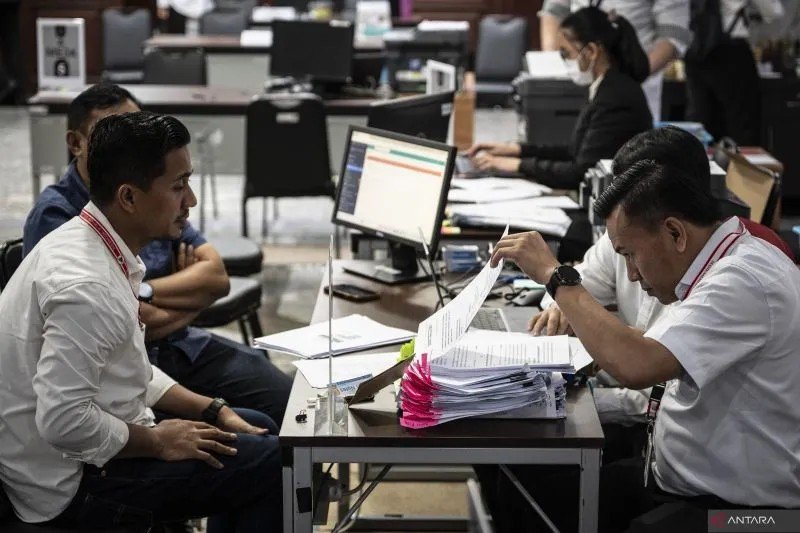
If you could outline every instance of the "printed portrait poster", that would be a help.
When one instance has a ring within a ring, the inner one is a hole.
[[[37,53],[38,83],[40,89],[77,88],[82,88],[86,85],[84,18],[38,18],[37,23]]]

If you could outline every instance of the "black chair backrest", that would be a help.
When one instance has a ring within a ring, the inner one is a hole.
[[[23,246],[22,239],[15,239],[0,243],[0,290],[4,289],[13,274],[22,261],[22,254]]]
[[[103,29],[103,60],[105,69],[142,69],[144,61],[142,43],[151,36],[151,22],[149,12],[145,9],[137,9],[130,12],[126,12],[117,8],[108,8],[102,13]]]
[[[244,9],[234,8],[218,8],[201,16],[199,30],[201,34],[205,34],[210,35],[214,34],[219,35],[238,35],[248,27],[250,13]]]
[[[503,15],[487,15],[480,22],[476,55],[475,60],[475,75],[477,80],[511,81],[518,75],[522,67],[524,55],[528,47],[528,21],[521,17],[511,17]]]
[[[144,83],[149,84],[176,85],[207,85],[207,79],[205,55],[201,50],[194,50],[183,52],[168,52],[158,49],[153,49],[145,56],[144,67]]]
[[[331,178],[328,147],[326,116],[323,102],[320,97],[310,94],[278,94],[261,96],[248,106],[246,120],[246,174],[244,198],[263,197],[333,196],[334,188]]]

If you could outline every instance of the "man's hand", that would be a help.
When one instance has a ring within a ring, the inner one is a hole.
[[[515,157],[510,157],[490,155],[485,152],[481,152],[472,159],[473,165],[478,169],[484,171],[518,172],[521,160]]]
[[[269,431],[265,428],[258,428],[248,423],[243,419],[232,409],[226,406],[221,409],[219,413],[216,425],[222,430],[237,433],[241,433],[257,435],[264,435]]]
[[[235,441],[237,437],[235,433],[229,433],[203,422],[175,419],[168,419],[158,424],[153,430],[156,434],[158,445],[157,458],[167,461],[177,461],[189,459],[197,459],[205,462],[214,468],[221,469],[223,465],[212,453],[231,456],[236,455],[237,450],[225,444]]]
[[[194,248],[192,245],[181,242],[177,251],[176,264],[176,270],[180,271],[194,264],[199,260],[194,253]]]
[[[500,144],[502,143],[478,143],[469,148],[465,153],[466,156],[473,158],[480,152],[485,152],[490,155],[503,156],[516,156],[520,155],[521,151],[520,145],[516,143]]]
[[[553,255],[549,247],[538,232],[533,232],[520,233],[508,235],[500,240],[495,247],[491,259],[491,264],[494,268],[502,258],[515,262],[531,279],[543,285],[549,281],[554,269],[560,264]]]
[[[553,303],[549,308],[533,316],[529,322],[528,329],[533,335],[540,335],[544,330],[548,336],[556,335],[571,334],[572,329],[566,317],[556,303]]]

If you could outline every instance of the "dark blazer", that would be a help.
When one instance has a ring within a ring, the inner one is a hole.
[[[629,76],[612,67],[606,74],[598,87],[594,98],[583,107],[573,132],[570,146],[521,145],[521,157],[520,172],[544,185],[560,189],[576,189],[583,178],[587,169],[593,166],[601,159],[611,159],[623,144],[635,135],[653,127],[653,121],[641,86]]]

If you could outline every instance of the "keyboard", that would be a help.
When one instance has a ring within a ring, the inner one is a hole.
[[[470,328],[494,331],[510,331],[509,325],[503,312],[500,308],[480,308],[477,313],[470,326]]]

